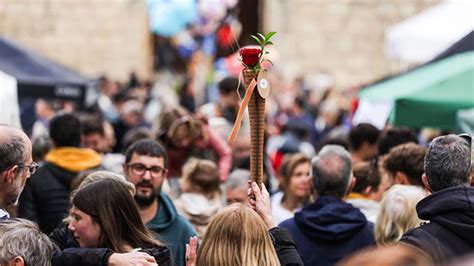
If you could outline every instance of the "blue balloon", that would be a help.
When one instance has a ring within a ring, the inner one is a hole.
[[[149,14],[151,31],[156,34],[161,36],[168,37],[172,36],[186,28],[186,26],[198,19],[197,0],[147,0],[148,12]]]

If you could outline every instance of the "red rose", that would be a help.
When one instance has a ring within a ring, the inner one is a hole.
[[[253,67],[258,64],[260,59],[261,49],[257,48],[241,48],[239,52],[242,58],[243,63],[247,66],[249,67]]]

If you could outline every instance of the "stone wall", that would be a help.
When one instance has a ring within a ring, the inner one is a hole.
[[[121,80],[126,80],[130,71],[136,71],[141,78],[150,78],[152,74],[152,50],[145,1],[133,0],[0,0],[0,34],[29,48],[38,52],[43,55],[92,77],[105,74],[114,79]]]
[[[387,28],[439,2],[438,0],[296,0],[265,0],[262,8],[263,14],[262,16],[264,31],[277,31],[274,40],[275,45],[279,53],[278,67],[282,69],[285,79],[290,80],[299,75],[310,75],[321,73],[330,75],[333,79],[336,87],[343,88],[376,80],[389,73],[395,73],[406,66],[398,62],[386,59],[384,55],[384,33]]]
[[[384,33],[385,29],[408,17],[413,15],[430,6],[436,4],[438,0],[262,0],[261,19],[265,32],[272,30],[277,31],[274,42],[279,52],[278,66],[282,69],[287,80],[301,74],[310,75],[323,72],[332,76],[337,87],[341,88],[371,81],[379,78],[388,73],[393,73],[405,67],[398,62],[387,60],[384,55]],[[150,78],[152,74],[152,44],[148,26],[145,0],[0,0],[0,34],[41,53],[46,56],[90,76],[105,74],[114,79],[125,80],[130,71],[136,71],[141,78]]]

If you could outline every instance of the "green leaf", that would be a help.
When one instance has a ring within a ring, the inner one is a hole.
[[[263,44],[261,40],[257,37],[253,35],[250,35],[250,37],[254,39],[260,46],[263,46]]]
[[[265,54],[269,54],[271,52],[265,51]]]
[[[266,44],[264,45],[273,45],[273,42],[269,41],[264,43]]]
[[[270,40],[271,37],[277,33],[273,31],[274,32],[270,32],[266,34],[265,39],[266,41]]]
[[[264,35],[260,33],[257,33],[257,35],[261,38],[262,42],[266,42],[264,41],[266,40]]]

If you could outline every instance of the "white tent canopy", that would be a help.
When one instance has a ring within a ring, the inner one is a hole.
[[[392,58],[411,63],[423,63],[433,58],[474,29],[474,1],[470,0],[445,0],[439,4],[430,8],[425,11],[402,22],[388,29],[385,35],[385,52],[387,57]]]
[[[15,78],[4,73],[5,72],[0,71],[0,123],[10,125],[21,129],[20,114],[19,105],[18,101],[17,82]]]

